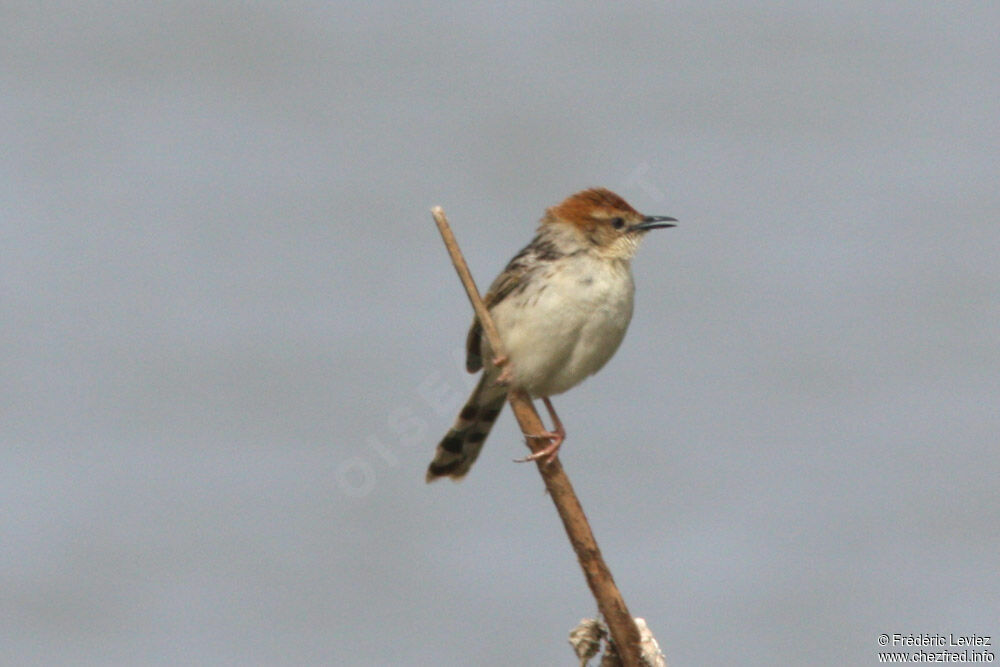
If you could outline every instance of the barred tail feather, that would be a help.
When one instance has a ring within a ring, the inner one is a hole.
[[[434,458],[427,469],[426,482],[431,482],[447,475],[457,481],[466,475],[478,456],[491,429],[502,409],[506,398],[506,391],[493,387],[493,378],[485,373],[453,426],[438,445]]]

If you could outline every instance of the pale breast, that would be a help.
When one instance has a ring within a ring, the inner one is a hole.
[[[614,262],[578,255],[553,262],[549,270],[542,272],[522,291],[497,304],[492,312],[513,368],[513,382],[536,397],[554,395],[564,392],[604,366],[620,345],[632,315],[634,287],[628,262]]]

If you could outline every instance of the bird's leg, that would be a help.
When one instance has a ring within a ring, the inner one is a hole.
[[[566,432],[564,427],[556,412],[552,403],[548,397],[543,397],[543,401],[555,427],[555,432],[558,436],[560,445],[566,436]],[[558,444],[556,448],[558,450]]]
[[[549,465],[555,460],[558,451],[566,436],[566,432],[548,397],[543,397],[543,401],[555,427],[555,431],[545,431],[539,434],[529,435],[525,437],[551,440],[550,444],[544,448],[534,452],[528,456],[515,461],[520,462],[527,462],[542,459],[544,465]]]
[[[504,386],[509,385],[512,379],[512,369],[508,362],[508,357],[505,355],[500,355],[493,358],[492,362],[495,367],[501,369],[501,373],[494,382],[500,386]]]

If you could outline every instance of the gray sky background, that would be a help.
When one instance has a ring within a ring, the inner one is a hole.
[[[424,485],[424,468],[469,385],[457,362],[471,313],[427,210],[443,204],[481,286],[529,239],[544,208],[587,186],[609,186],[643,212],[676,216],[681,226],[649,236],[636,259],[637,313],[618,356],[597,376],[555,401],[570,432],[562,457],[631,611],[647,619],[673,665],[876,664],[880,633],[1000,635],[1000,330],[1000,11],[994,3],[668,3],[383,4],[12,3],[0,9],[2,179],[0,509],[0,644],[6,664],[246,664],[571,665],[566,633],[595,607],[536,471],[510,462],[524,452],[513,419],[505,413],[467,481]]]

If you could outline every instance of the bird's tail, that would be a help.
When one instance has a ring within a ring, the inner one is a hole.
[[[438,445],[434,458],[427,469],[426,480],[429,483],[441,477],[451,476],[456,482],[465,476],[480,453],[485,440],[503,407],[506,397],[506,389],[495,384],[495,378],[488,373],[483,373],[479,383],[460,413],[455,423]]]

